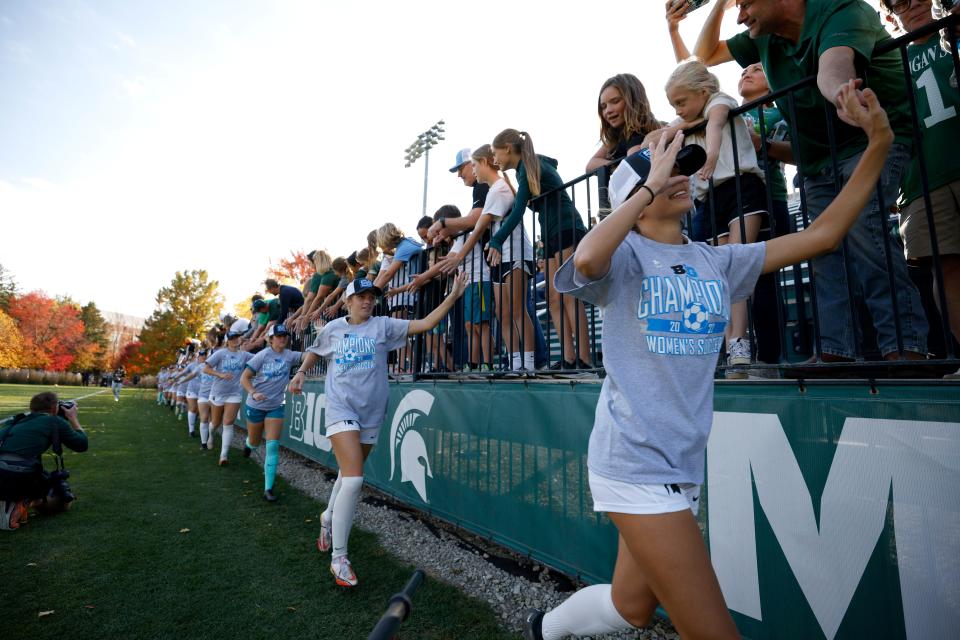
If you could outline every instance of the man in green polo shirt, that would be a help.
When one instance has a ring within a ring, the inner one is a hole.
[[[695,55],[710,66],[734,60],[744,67],[761,62],[773,92],[815,75],[817,81],[794,91],[793,110],[787,97],[776,101],[793,132],[794,155],[803,178],[809,219],[814,220],[832,202],[850,176],[868,140],[836,103],[842,85],[855,77],[875,91],[890,120],[896,138],[881,176],[880,198],[875,196],[865,207],[842,248],[813,260],[824,361],[847,361],[859,354],[849,294],[851,288],[862,293],[876,329],[878,346],[885,359],[925,358],[928,327],[917,290],[909,278],[901,246],[887,231],[887,210],[896,202],[901,176],[909,160],[911,133],[907,80],[903,74],[898,51],[876,54],[876,48],[890,40],[875,10],[862,0],[720,0],[711,10],[695,47]],[[718,39],[724,10],[737,4],[738,21],[749,29],[724,42]],[[836,166],[829,146],[831,128],[836,152]],[[891,267],[888,271],[885,241],[889,241]],[[848,288],[846,262],[854,282]],[[844,260],[844,251],[849,251],[849,261]]]
[[[0,529],[17,528],[23,510],[37,501],[44,501],[49,512],[65,509],[73,498],[50,492],[54,486],[42,468],[41,455],[52,447],[55,434],[62,445],[76,452],[85,452],[88,447],[88,439],[78,420],[78,411],[76,405],[64,409],[65,419],[58,416],[59,402],[57,394],[52,392],[41,392],[30,400],[30,412],[19,416],[0,426],[0,517]]]

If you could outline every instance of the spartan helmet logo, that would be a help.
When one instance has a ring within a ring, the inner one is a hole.
[[[396,454],[399,449],[400,456],[400,482],[411,482],[423,501],[428,503],[426,491],[426,477],[432,477],[426,446],[422,436],[412,428],[420,416],[429,415],[435,399],[430,393],[422,390],[414,390],[407,394],[400,402],[394,414],[390,434],[390,481],[394,477],[396,465]]]

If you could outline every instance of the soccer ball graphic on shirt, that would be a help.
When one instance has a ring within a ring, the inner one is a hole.
[[[358,354],[354,348],[349,348],[343,351],[343,361],[347,363],[351,363],[356,361],[358,357]]]
[[[709,316],[704,304],[698,302],[691,302],[685,306],[682,316],[684,326],[688,331],[696,333],[707,332]]]

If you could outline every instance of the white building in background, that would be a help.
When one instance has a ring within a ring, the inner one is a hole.
[[[108,311],[103,311],[102,315],[107,324],[108,352],[108,358],[111,363],[124,345],[136,340],[145,323],[145,319],[116,312]]]

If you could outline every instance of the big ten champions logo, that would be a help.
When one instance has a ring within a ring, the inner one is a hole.
[[[397,453],[399,452],[400,481],[411,483],[422,500],[428,503],[426,487],[426,478],[432,476],[426,445],[422,436],[413,428],[420,417],[429,415],[435,400],[431,393],[421,390],[414,390],[405,395],[395,410],[390,431],[390,480],[393,480],[397,466]]]
[[[324,434],[325,393],[306,392],[292,396],[292,409],[289,434],[292,439],[317,448],[323,451],[331,451],[332,445],[330,441]]]

